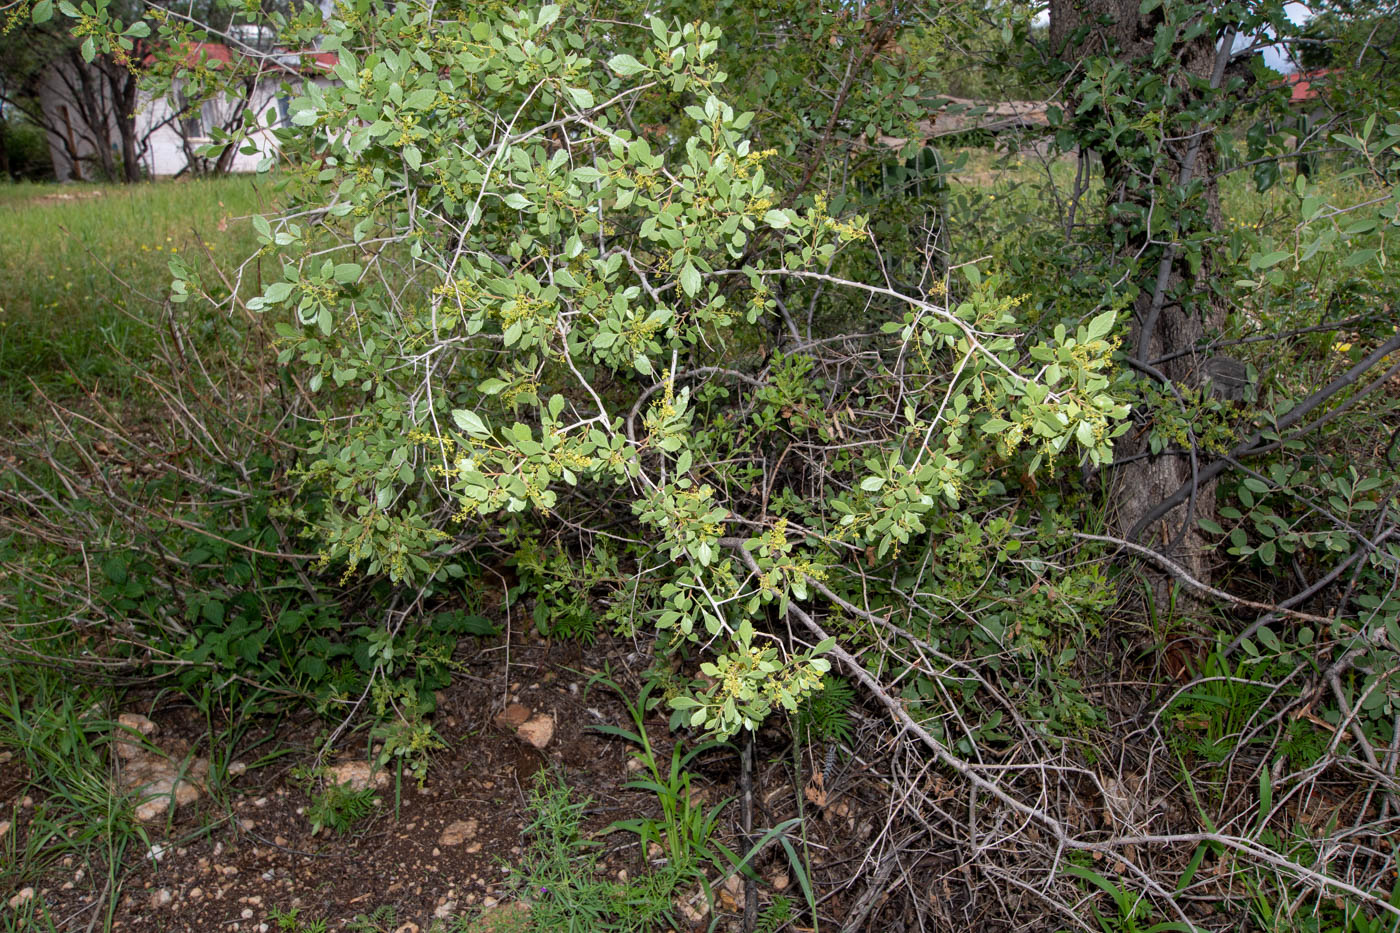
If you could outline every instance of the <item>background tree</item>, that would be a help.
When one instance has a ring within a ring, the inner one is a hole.
[[[1225,78],[1236,39],[1282,17],[1279,5],[1247,9],[1221,5],[1140,3],[1117,0],[1053,0],[1050,9],[1049,51],[1071,89],[1061,138],[1078,149],[1082,167],[1092,152],[1103,173],[1102,222],[1073,230],[1074,239],[1101,242],[1112,249],[1111,291],[1104,300],[1133,309],[1125,346],[1131,366],[1155,384],[1160,400],[1153,408],[1138,407],[1138,419],[1168,419],[1170,408],[1185,409],[1184,397],[1208,390],[1207,359],[1192,350],[1222,329],[1227,316],[1212,236],[1221,226],[1215,136],[1233,113],[1244,82]],[[1125,539],[1145,540],[1182,563],[1199,579],[1209,579],[1212,571],[1196,521],[1214,518],[1214,485],[1196,483],[1199,466],[1196,439],[1189,438],[1189,454],[1150,455],[1145,430],[1125,434],[1116,457],[1127,464],[1113,470],[1115,512],[1110,522]],[[1157,508],[1186,484],[1193,490],[1187,501],[1164,513]]]
[[[143,178],[141,166],[153,134],[199,110],[210,97],[220,97],[225,118],[216,130],[226,134],[242,124],[258,80],[268,73],[285,73],[273,61],[273,50],[252,45],[234,28],[240,23],[277,15],[285,22],[288,14],[304,8],[275,0],[266,0],[252,8],[238,8],[213,0],[192,4],[102,3],[83,7],[41,0],[27,19],[14,19],[0,53],[0,100],[21,113],[66,150],[71,165],[94,160],[99,177],[135,183]],[[172,113],[164,121],[137,123],[143,89],[155,91],[172,102]],[[54,86],[72,111],[66,120],[61,112],[45,112],[40,99],[45,81]],[[195,170],[217,173],[226,170],[235,151],[227,151],[206,162],[187,146]],[[194,50],[204,41],[233,43],[236,55],[226,63]],[[168,24],[157,41],[151,41],[151,23]]]

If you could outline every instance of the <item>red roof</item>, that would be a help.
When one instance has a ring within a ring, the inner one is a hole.
[[[331,52],[311,50],[305,50],[298,52],[280,51],[272,54],[277,66],[284,70],[306,73],[322,73],[331,71],[338,63],[338,56]],[[234,54],[233,50],[223,43],[205,42],[193,42],[185,44],[183,66],[191,69],[203,63],[210,68],[217,68],[224,64],[232,63]],[[154,64],[156,55],[148,54],[142,62],[147,66]],[[291,60],[294,55],[297,59],[294,65]]]
[[[335,53],[322,51],[307,51],[301,53],[302,59],[302,69],[306,71],[318,70],[323,71],[330,71],[338,65],[339,59]]]
[[[1297,103],[1318,99],[1326,84],[1324,79],[1333,70],[1323,69],[1305,72],[1295,72],[1285,76],[1284,81],[1291,86],[1290,102]]]
[[[190,42],[185,45],[183,66],[193,68],[203,62],[212,68],[217,68],[222,63],[229,63],[233,60],[231,50],[225,45],[221,43],[199,42]],[[156,56],[152,53],[147,55],[143,61],[144,65],[149,66],[153,64]]]

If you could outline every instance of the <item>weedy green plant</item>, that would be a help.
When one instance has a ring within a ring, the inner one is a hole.
[[[324,828],[331,828],[338,834],[343,835],[351,831],[355,824],[369,817],[380,803],[373,787],[354,789],[348,783],[340,784],[315,778],[308,792],[310,800],[305,813],[311,824],[312,835],[317,835]]]
[[[134,846],[149,844],[144,832],[132,817],[132,800],[115,787],[106,750],[120,727],[104,714],[101,695],[75,688],[54,670],[28,670],[23,678],[12,669],[0,676],[0,748],[8,749],[22,766],[35,808],[27,814],[23,850],[11,849],[14,858],[5,860],[0,877],[17,887],[36,881],[62,857],[71,856],[87,865],[91,873],[108,880],[106,899],[94,909],[109,920],[117,902],[125,855]],[[18,831],[11,830],[3,845],[17,848]],[[43,905],[35,903],[29,910],[36,918]]]
[[[667,764],[658,756],[646,728],[645,717],[653,686],[645,683],[634,703],[616,684],[605,679],[605,675],[595,675],[589,683],[599,683],[614,691],[624,704],[633,723],[633,730],[606,724],[591,727],[596,731],[623,739],[633,746],[633,756],[641,764],[642,776],[627,783],[626,787],[647,791],[654,796],[662,811],[660,818],[640,817],[617,821],[609,828],[609,832],[622,831],[636,833],[645,852],[651,844],[659,846],[667,865],[683,875],[695,875],[708,883],[707,870],[725,873],[741,862],[738,856],[714,838],[720,813],[732,798],[723,800],[709,807],[697,801],[690,765],[701,756],[718,749],[733,748],[727,743],[716,740],[702,742],[687,750],[677,736]]]
[[[853,722],[850,712],[854,699],[854,690],[847,679],[827,673],[823,678],[820,689],[805,698],[799,708],[797,715],[797,726],[799,734],[809,742],[818,742],[834,745],[846,744],[851,740],[853,733]]]
[[[754,927],[754,933],[776,933],[787,926],[794,918],[791,900],[782,895],[777,895],[767,907],[762,910],[759,914]]]
[[[651,695],[659,681],[651,680],[644,684],[635,702],[603,673],[590,678],[590,686],[596,683],[610,688],[626,707],[635,731],[607,724],[593,727],[596,731],[621,738],[633,745],[633,756],[641,765],[642,776],[627,783],[626,787],[652,793],[660,807],[661,817],[639,817],[615,821],[605,832],[635,832],[644,852],[658,846],[666,866],[683,881],[698,882],[705,897],[713,904],[713,886],[738,872],[754,878],[751,862],[769,843],[776,841],[784,851],[813,917],[817,916],[815,898],[806,864],[786,834],[801,821],[794,818],[757,834],[757,838],[742,856],[715,837],[721,812],[734,800],[729,797],[707,808],[695,791],[690,765],[702,755],[720,749],[734,750],[729,743],[711,739],[687,750],[678,735],[673,743],[670,759],[664,770],[645,725],[646,711],[656,704]]]
[[[574,639],[590,645],[596,640],[600,627],[613,628],[625,627],[627,618],[625,594],[619,592],[625,577],[620,570],[618,554],[604,543],[595,545],[588,554],[575,559],[558,546],[548,547],[528,537],[515,543],[512,561],[519,581],[510,591],[513,602],[526,595],[534,600],[532,615],[538,632],[544,636]],[[598,595],[599,591],[618,598],[608,599],[602,605]]]
[[[480,929],[578,933],[648,933],[676,927],[671,899],[687,876],[672,865],[662,866],[622,882],[601,877],[597,864],[599,843],[582,836],[583,813],[590,801],[575,799],[569,788],[548,771],[539,771],[530,790],[528,820],[524,831],[529,842],[521,858],[511,866],[510,884],[518,899],[530,905],[530,911],[511,920],[482,925]],[[463,924],[466,930],[479,929],[468,921]]]
[[[854,692],[848,681],[835,675],[828,674],[823,677],[820,689],[804,698],[798,709],[795,719],[796,736],[798,741],[814,748],[819,744],[825,746],[824,758],[820,767],[821,774],[830,774],[836,763],[840,746],[849,743],[853,734],[853,721],[849,711],[854,700]]]
[[[1083,865],[1071,864],[1065,867],[1065,873],[1088,882],[1108,895],[1113,906],[1113,912],[1106,915],[1100,912],[1096,906],[1090,905],[1093,915],[1103,933],[1197,933],[1191,924],[1178,921],[1167,921],[1151,922],[1157,908],[1140,894],[1116,883]]]
[[[286,912],[274,907],[269,913],[268,918],[280,933],[326,933],[327,927],[327,921],[321,917],[313,921],[301,919],[301,907],[291,907]]]
[[[369,914],[361,914],[357,915],[347,923],[346,929],[355,933],[390,933],[398,927],[398,909],[392,905],[381,905]]]

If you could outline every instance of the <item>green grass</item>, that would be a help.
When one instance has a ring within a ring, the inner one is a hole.
[[[31,381],[46,393],[69,397],[99,385],[122,381],[121,357],[140,358],[150,347],[149,329],[168,290],[170,256],[208,251],[221,261],[242,259],[256,246],[249,225],[237,219],[265,208],[269,183],[246,176],[206,180],[172,181],[135,185],[72,185],[0,184],[0,345],[0,419],[21,409],[32,394]]]
[[[197,254],[200,269],[210,269],[209,254],[224,268],[234,266],[257,247],[250,224],[240,218],[267,208],[268,180],[236,177],[124,186],[0,184],[0,422],[9,429],[0,449],[30,476],[65,498],[40,516],[52,533],[79,514],[101,511],[103,532],[85,538],[90,553],[121,554],[130,543],[119,518],[77,489],[66,493],[36,445],[26,445],[43,409],[35,392],[80,410],[101,405],[114,412],[119,427],[127,416],[158,417],[161,411],[139,380],[162,374],[153,361],[159,327],[165,327],[170,257]],[[74,662],[90,653],[101,626],[72,624],[77,590],[93,580],[71,543],[27,532],[36,515],[13,497],[0,501],[0,738],[0,749],[13,752],[34,803],[22,834],[12,831],[0,842],[0,891],[42,885],[63,858],[74,858],[103,894],[93,917],[102,929],[109,929],[129,861],[148,840],[132,817],[130,800],[113,782],[107,751],[114,726],[106,712],[119,707],[120,692],[104,677]],[[185,315],[196,322],[188,342],[239,374],[248,363],[222,327]],[[211,757],[220,773],[239,730],[237,714],[226,732],[210,713]],[[46,929],[46,906],[36,895],[19,928]],[[0,470],[4,492],[35,494]],[[108,611],[107,597],[88,591],[94,612]],[[193,581],[184,581],[183,592],[194,594]],[[217,580],[204,588],[222,594]],[[233,705],[225,689],[219,702]]]
[[[583,836],[583,813],[591,801],[575,799],[569,787],[546,771],[540,771],[530,792],[530,819],[525,829],[529,844],[519,862],[513,866],[509,883],[518,899],[532,905],[527,914],[472,924],[467,918],[457,929],[496,933],[508,930],[533,933],[568,931],[572,933],[638,933],[674,928],[671,899],[685,880],[685,873],[670,865],[621,883],[604,878],[598,864],[598,841]]]
[[[25,790],[32,794],[33,801],[22,843],[18,832],[12,830],[0,844],[0,890],[13,891],[27,885],[37,887],[64,856],[74,856],[94,879],[106,877],[103,902],[96,906],[100,916],[110,920],[121,884],[122,865],[130,848],[147,840],[132,818],[129,799],[114,787],[105,751],[116,726],[103,712],[108,697],[103,690],[75,686],[56,670],[41,668],[6,672],[0,676],[0,749],[10,750],[21,764],[26,777]],[[33,923],[40,924],[47,913],[38,895],[26,908]]]

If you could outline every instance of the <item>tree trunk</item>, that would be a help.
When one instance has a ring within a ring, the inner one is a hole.
[[[1211,577],[1208,548],[1197,527],[1197,519],[1214,515],[1214,484],[1201,485],[1192,502],[1179,506],[1148,528],[1135,529],[1141,519],[1193,476],[1191,457],[1171,454],[1129,459],[1147,453],[1151,423],[1136,425],[1117,444],[1116,459],[1127,462],[1113,470],[1114,531],[1125,538],[1137,531],[1140,542],[1167,554],[1204,582]],[[1173,247],[1146,246],[1146,231],[1132,234],[1124,258],[1141,253],[1145,257],[1127,350],[1140,365],[1194,346],[1223,326],[1227,310],[1210,288],[1213,264],[1208,252],[1194,274]],[[1137,71],[1150,68],[1157,31],[1162,24],[1160,8],[1142,16],[1138,0],[1051,0],[1051,48],[1068,61],[1106,56]],[[1221,216],[1218,187],[1212,179],[1216,154],[1209,128],[1199,126],[1191,138],[1166,141],[1154,155],[1154,164],[1128,164],[1107,151],[1102,153],[1108,209],[1121,204],[1149,207],[1164,186],[1205,178],[1204,223],[1217,230]],[[1197,39],[1175,45],[1175,58],[1191,76],[1216,87],[1219,83],[1216,31],[1207,28]],[[1203,359],[1187,353],[1153,368],[1179,389],[1200,387]],[[1157,180],[1154,185],[1133,187],[1146,170]],[[1153,584],[1159,600],[1167,595],[1167,580]],[[1184,108],[1193,98],[1184,88],[1175,106]],[[1170,229],[1157,232],[1157,241],[1170,237]]]
[[[7,125],[4,118],[0,116],[0,177],[8,177],[12,176],[11,166],[8,149],[8,144]],[[16,176],[14,180],[19,180]]]
[[[108,107],[109,102],[104,99],[103,89],[92,69],[75,50],[69,50],[68,56],[78,81],[78,94],[75,102],[85,125],[91,135],[97,158],[102,168],[103,178],[114,181],[116,173],[111,142],[111,120]]]
[[[104,61],[101,68],[107,80],[114,108],[113,112],[121,144],[123,181],[132,183],[141,181],[140,161],[137,144],[137,133],[135,121],[138,98],[139,82],[137,76],[119,62],[113,61]]]
[[[241,96],[231,118],[226,121],[223,128],[227,131],[231,132],[241,125],[245,113],[251,104],[256,89],[257,77],[247,77],[241,84]],[[214,174],[221,175],[228,173],[238,152],[238,145],[228,145],[219,156],[214,166]]]

